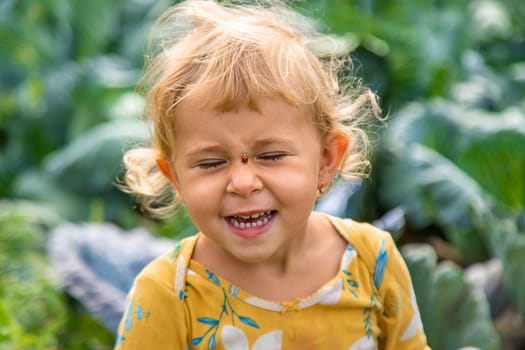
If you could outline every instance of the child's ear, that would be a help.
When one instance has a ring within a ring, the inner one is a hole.
[[[163,175],[169,179],[177,188],[178,185],[177,177],[176,175],[172,170],[170,166],[168,161],[161,159],[157,159],[156,162],[157,166]]]
[[[340,133],[335,135],[328,136],[324,147],[322,157],[322,161],[320,167],[319,179],[321,188],[329,184],[336,173],[340,166],[347,149],[349,142],[348,137]]]
[[[178,179],[176,175],[172,170],[170,166],[168,161],[161,159],[157,159],[156,162],[157,166],[163,175],[170,180],[170,181],[174,186],[178,194],[179,198],[183,203],[184,201],[180,192]]]

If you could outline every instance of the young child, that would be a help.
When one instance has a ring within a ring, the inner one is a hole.
[[[330,185],[335,176],[358,177],[366,171],[366,135],[359,125],[373,115],[379,118],[374,94],[338,84],[338,70],[344,66],[326,57],[320,58],[310,49],[315,39],[302,18],[281,7],[218,4],[214,1],[189,0],[170,9],[161,17],[154,32],[160,49],[149,65],[144,82],[148,89],[147,110],[153,129],[151,148],[133,149],[125,155],[127,185],[130,191],[142,196],[144,205],[157,215],[165,215],[178,203],[184,204],[199,233],[180,242],[169,252],[153,261],[139,274],[129,295],[128,304],[118,331],[116,349],[298,349],[428,349],[408,271],[390,235],[367,224],[333,217],[313,211],[315,201]]]

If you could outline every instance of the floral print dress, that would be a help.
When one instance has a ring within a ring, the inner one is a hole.
[[[413,350],[428,349],[408,270],[390,235],[368,224],[327,216],[336,229],[349,244],[341,258],[340,273],[311,296],[286,302],[275,302],[258,298],[243,290],[191,259],[197,236],[193,236],[179,242],[174,249],[150,263],[137,277],[128,297],[128,303],[117,333],[116,349],[148,349],[275,350],[333,349],[350,350],[399,349]]]

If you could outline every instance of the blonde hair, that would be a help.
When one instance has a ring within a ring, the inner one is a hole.
[[[183,99],[209,89],[215,93],[215,107],[221,111],[229,111],[244,103],[256,110],[258,98],[278,96],[292,104],[307,106],[311,112],[313,120],[322,137],[338,133],[346,136],[349,144],[339,170],[341,177],[354,178],[364,176],[369,165],[367,158],[368,138],[361,125],[372,115],[381,118],[376,96],[369,90],[361,91],[352,79],[341,82],[342,69],[350,63],[349,59],[332,57],[314,52],[314,44],[322,37],[305,18],[277,2],[255,5],[237,5],[209,0],[189,0],[170,8],[162,15],[153,27],[151,41],[152,55],[147,56],[147,66],[141,85],[146,91],[146,114],[153,124],[151,147],[128,150],[123,158],[126,168],[125,182],[127,191],[140,196],[143,207],[155,216],[162,217],[170,213],[177,203],[177,196],[168,179],[162,175],[156,165],[156,159],[170,160],[173,156],[176,133],[174,122],[177,115],[176,107]]]

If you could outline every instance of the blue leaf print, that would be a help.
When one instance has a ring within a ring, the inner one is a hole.
[[[229,292],[230,290],[230,294],[234,295],[232,296],[237,296],[239,292],[239,289],[233,285],[230,285]]]
[[[168,255],[170,258],[172,262],[174,262],[178,256],[180,251],[181,245],[181,244],[179,241],[176,245]]]
[[[346,280],[349,285],[355,288],[358,288],[359,287],[359,283],[357,281],[350,279],[348,279]]]
[[[140,305],[139,305],[136,307],[135,314],[137,320],[141,320],[145,315],[145,313]]]
[[[181,290],[179,292],[179,300],[183,300],[185,296],[184,292],[185,291]]]
[[[381,244],[376,261],[376,266],[374,274],[374,283],[377,289],[378,288],[379,288],[381,284],[384,274],[388,259],[388,254],[384,247],[385,245],[385,240],[381,240]]]
[[[355,290],[353,289],[358,289],[359,285],[358,281],[355,280],[350,278],[346,278],[344,281],[343,286],[343,290],[346,290],[350,292],[353,296],[357,298],[359,297]],[[352,277],[352,273],[346,269],[341,271],[346,275],[350,277]]]
[[[133,320],[132,322],[131,316],[128,315],[125,320],[125,332],[129,332],[131,329],[133,325]]]
[[[222,289],[223,295],[223,302],[219,312],[218,317],[214,318],[210,317],[197,317],[196,320],[201,323],[207,325],[208,327],[200,337],[193,338],[193,346],[196,346],[201,343],[207,338],[208,349],[215,350],[217,339],[217,333],[221,327],[220,327],[225,318],[229,319],[233,326],[235,323],[235,318],[244,324],[251,327],[259,329],[259,325],[252,319],[248,317],[239,315],[235,310],[229,299],[233,296],[237,295],[239,292],[238,288],[232,285],[229,286],[229,293],[225,288],[221,286],[218,278],[210,271],[206,270],[208,277]]]
[[[364,318],[363,323],[366,336],[370,337],[371,336],[373,332],[372,327],[371,312],[371,308],[368,307],[363,310]]]
[[[218,320],[206,317],[198,317],[197,320],[199,322],[208,325],[215,326],[219,324],[219,322]]]
[[[214,273],[208,270],[206,270],[206,272],[208,276],[209,279],[217,285],[221,286],[220,285],[220,282],[218,278],[216,277]]]
[[[213,334],[210,338],[208,342],[208,348],[211,350],[215,350],[216,346],[216,334]]]
[[[375,299],[375,297],[373,293],[372,293],[370,297],[370,307],[366,307],[363,311],[364,317],[363,326],[364,324],[365,334],[369,337],[372,335],[373,331],[372,326],[373,328],[373,324],[371,319],[372,311],[372,310],[376,308]]]
[[[239,315],[238,317],[241,322],[247,325],[255,328],[259,328],[258,324],[255,321],[248,317],[242,316]]]
[[[203,338],[204,337],[196,337],[198,338],[193,338],[192,341],[192,345],[195,346],[199,345],[202,342]]]
[[[125,339],[125,337],[120,334],[117,334],[117,338],[116,340],[115,347],[118,347]]]

